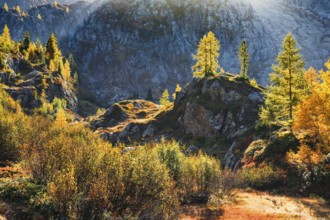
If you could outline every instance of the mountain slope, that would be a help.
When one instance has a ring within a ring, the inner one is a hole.
[[[145,98],[149,88],[152,89],[154,98],[158,98],[163,90],[167,87],[173,93],[176,83],[183,85],[192,79],[191,68],[193,61],[192,54],[196,53],[197,46],[200,38],[211,29],[221,41],[221,50],[220,65],[227,71],[236,73],[239,69],[239,62],[237,56],[238,47],[243,39],[247,41],[251,55],[249,76],[258,80],[262,85],[266,85],[271,68],[279,51],[282,39],[288,32],[292,32],[302,48],[302,53],[306,61],[306,67],[311,65],[318,69],[322,68],[324,62],[330,55],[330,21],[328,17],[330,10],[329,2],[325,0],[316,2],[308,0],[303,3],[293,0],[284,0],[280,1],[270,0],[261,1],[257,0],[237,0],[227,1],[223,0],[201,1],[175,1],[171,0],[147,1],[138,0],[124,1],[115,0],[107,1],[100,0],[92,3],[79,2],[69,6],[71,12],[65,13],[65,7],[41,6],[27,10],[28,16],[22,17],[12,10],[6,12],[0,8],[0,26],[8,23],[15,39],[21,39],[25,30],[31,32],[33,37],[39,36],[44,43],[50,33],[54,31],[58,37],[61,47],[66,54],[73,53],[77,61],[80,75],[80,86],[83,97],[102,106],[108,106],[116,101],[125,99],[137,93],[141,98]],[[42,22],[36,18],[39,12],[42,17]]]
[[[157,105],[151,102],[140,100],[123,101],[115,104],[102,114],[91,118],[91,127],[99,132],[101,137],[114,143],[122,143],[147,142],[153,140],[158,140],[164,137],[169,139],[173,138],[190,146],[190,150],[195,151],[200,148],[204,150],[208,153],[222,159],[225,164],[227,159],[231,166],[235,166],[240,156],[236,157],[232,152],[227,153],[228,148],[235,143],[235,151],[242,154],[252,141],[255,130],[254,128],[258,119],[258,114],[263,98],[262,89],[251,86],[247,81],[229,75],[224,75],[219,77],[194,80],[189,83],[181,92],[177,93],[175,103],[166,107]]]
[[[307,10],[290,3],[280,3],[273,1],[258,2],[251,0],[251,5],[239,0],[229,2],[217,1],[191,4],[171,1],[137,1],[123,2],[113,1],[105,3],[101,8],[94,12],[78,30],[73,38],[67,39],[66,47],[76,55],[81,71],[81,82],[85,93],[102,105],[107,105],[117,100],[127,98],[137,91],[143,99],[149,88],[153,89],[155,97],[159,97],[163,89],[168,88],[173,91],[176,83],[184,84],[192,78],[190,68],[193,64],[192,54],[196,52],[199,39],[211,29],[221,41],[221,52],[220,63],[223,68],[231,72],[239,72],[239,62],[237,58],[237,51],[241,40],[246,39],[251,55],[250,69],[249,74],[258,80],[263,85],[267,84],[271,64],[275,62],[275,58],[278,53],[282,39],[288,32],[292,32],[300,44],[307,66],[312,65],[320,69],[329,55],[330,41],[330,20],[314,13],[314,9]],[[328,4],[324,3],[325,11]]]

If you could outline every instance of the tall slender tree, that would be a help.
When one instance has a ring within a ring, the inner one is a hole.
[[[240,46],[238,54],[240,62],[240,76],[244,78],[248,78],[248,69],[250,56],[248,51],[248,47],[245,41],[246,40],[243,40]]]
[[[30,34],[27,32],[25,32],[24,37],[22,44],[22,50],[25,51],[23,50],[27,51],[29,47],[31,42],[30,38]]]
[[[11,38],[10,31],[7,25],[5,25],[3,31],[2,35],[0,37],[0,49],[5,52],[8,52],[13,49],[15,45],[12,39]]]
[[[213,32],[210,32],[202,38],[199,43],[198,50],[196,55],[194,55],[194,59],[196,60],[196,64],[192,67],[194,77],[201,78],[210,76],[214,76],[218,74],[220,68],[218,60],[219,58],[220,45],[220,41],[216,38]]]
[[[304,77],[304,61],[300,53],[300,48],[297,47],[297,43],[290,32],[284,39],[282,43],[282,49],[277,58],[277,64],[272,66],[273,71],[270,75],[270,85],[265,94],[265,105],[261,109],[260,117],[262,122],[269,125],[272,121],[278,124],[291,124],[296,106],[306,95],[306,81]]]
[[[55,59],[55,57],[58,52],[58,45],[57,40],[54,33],[52,33],[48,40],[46,44],[46,58],[49,60]]]
[[[10,44],[12,40],[11,39],[10,31],[7,25],[5,25],[3,31],[2,36],[1,34],[2,40],[3,42],[7,44]]]
[[[59,70],[63,65],[63,57],[61,52],[58,48],[57,40],[54,34],[52,34],[49,38],[46,44],[46,49],[45,53],[47,62],[49,65],[50,67],[51,61],[53,62],[51,70],[54,71]]]

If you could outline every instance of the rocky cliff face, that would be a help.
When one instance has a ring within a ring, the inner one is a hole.
[[[186,143],[191,151],[195,151],[201,148],[211,154],[223,159],[227,151],[235,139],[235,151],[242,151],[253,141],[254,127],[258,118],[258,111],[263,99],[262,91],[258,88],[250,86],[248,82],[231,76],[220,76],[222,77],[194,80],[186,86],[182,92],[178,93],[175,101],[174,106],[164,107],[145,101],[138,100],[121,102],[114,105],[105,112],[92,120],[91,126],[99,132],[102,138],[109,140],[114,143],[121,142],[141,142],[163,138],[174,138],[182,142]],[[239,161],[234,158],[233,153],[228,153],[226,158],[230,163],[232,160]]]
[[[47,70],[44,65],[33,66],[29,63],[20,55],[12,56],[8,54],[5,57],[6,70],[0,71],[0,82],[5,85],[4,90],[8,92],[14,100],[19,101],[24,110],[29,113],[33,112],[34,108],[40,107],[42,104],[40,97],[44,90],[46,99],[50,102],[55,98],[65,99],[67,103],[67,107],[74,110],[76,108],[78,100],[73,90],[68,86],[68,82],[57,72],[52,73]]]
[[[70,6],[61,5],[55,6],[49,4],[31,8],[24,10],[23,9],[21,13],[13,9],[6,11],[1,6],[0,11],[0,28],[2,29],[6,23],[11,31],[12,38],[17,41],[21,40],[24,36],[24,32],[29,32],[33,41],[38,38],[44,43],[46,42],[51,33],[55,33],[60,42],[62,38],[63,38],[74,34],[77,26],[82,25],[84,20],[83,18],[94,9],[88,3],[84,2],[78,2],[80,3],[69,5]],[[40,13],[41,20],[37,18]],[[65,11],[68,6],[69,12]],[[26,13],[23,14],[23,10]]]
[[[158,98],[163,90],[167,87],[172,93],[176,83],[184,84],[190,81],[192,77],[190,68],[193,64],[192,54],[196,52],[199,39],[208,31],[212,30],[221,41],[221,51],[220,64],[227,71],[236,73],[239,69],[239,62],[236,58],[240,42],[244,39],[248,42],[251,57],[249,74],[263,85],[267,84],[268,75],[279,51],[282,39],[288,32],[292,32],[302,48],[302,52],[308,66],[312,65],[317,69],[322,68],[324,61],[330,57],[330,20],[328,16],[330,11],[329,2],[325,0],[315,1],[310,0],[306,1],[284,0],[279,1],[271,0],[260,1],[254,0],[221,0],[199,1],[191,0],[187,1],[179,0],[175,1],[169,0],[150,1],[134,0],[130,1],[109,0],[90,3],[77,3],[71,6],[69,15],[59,8],[44,6],[28,10],[29,16],[23,18],[13,12],[5,12],[0,9],[0,26],[8,22],[14,37],[21,38],[26,29],[45,40],[53,30],[58,35],[61,46],[66,53],[73,52],[80,70],[80,84],[83,94],[88,100],[92,100],[103,106],[107,106],[118,100],[125,99],[138,92],[141,98],[145,98],[149,87],[153,90],[154,98]],[[42,12],[43,20],[39,22],[36,18],[38,12]]]
[[[212,30],[221,41],[221,52],[220,63],[223,68],[231,72],[239,72],[239,62],[237,58],[237,51],[241,40],[246,39],[251,55],[250,76],[256,78],[263,86],[267,83],[268,75],[271,71],[270,67],[279,51],[282,39],[288,32],[292,32],[302,48],[302,52],[307,62],[307,66],[312,65],[320,69],[325,61],[329,57],[330,39],[330,20],[318,13],[318,8],[323,4],[324,10],[330,10],[327,2],[319,3],[317,7],[311,4],[299,7],[293,2],[280,3],[276,1],[251,1],[251,4],[238,0],[233,1],[214,1],[190,4],[186,1],[132,1],[128,2],[116,1],[107,2],[87,19],[85,23],[67,43],[67,47],[76,54],[81,71],[81,83],[87,93],[92,94],[93,98],[101,104],[109,104],[119,99],[123,99],[138,91],[142,98],[145,98],[148,88],[152,88],[157,98],[163,89],[168,88],[173,92],[175,83],[186,84],[191,78],[190,68],[193,64],[192,54],[196,52],[199,39],[208,31]]]

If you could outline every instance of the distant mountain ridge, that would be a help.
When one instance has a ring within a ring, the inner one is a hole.
[[[26,10],[31,8],[36,7],[41,5],[52,4],[56,1],[54,0],[0,0],[0,5],[3,6],[5,2],[10,7],[16,6],[20,6],[22,10],[23,9]],[[82,0],[56,0],[58,4],[65,4],[67,5],[75,3]],[[84,1],[90,1],[88,0],[83,0]]]

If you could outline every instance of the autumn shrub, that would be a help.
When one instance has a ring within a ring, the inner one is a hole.
[[[327,186],[330,181],[330,156],[323,153],[319,146],[314,149],[310,147],[303,144],[296,153],[292,151],[287,154],[286,158],[289,163],[295,167],[298,173],[299,179],[299,190],[304,193],[316,193],[326,198],[330,198],[330,194],[327,188]]]
[[[72,165],[68,167],[68,168],[58,172],[52,182],[48,184],[48,188],[49,196],[51,197],[54,204],[57,210],[65,216],[71,219],[72,219],[76,218],[75,207],[76,195],[78,190],[77,187],[77,181],[75,175],[75,170],[73,166]]]
[[[274,167],[271,165],[261,165],[260,167],[246,168],[243,169],[238,172],[237,175],[239,179],[239,186],[244,188],[249,187],[263,190],[268,189],[274,187],[278,187],[284,184],[286,180],[286,175],[285,171],[278,168]]]
[[[182,202],[207,202],[208,197],[213,193],[217,192],[221,187],[221,170],[220,161],[219,161],[200,152],[198,155],[192,156],[187,156],[183,154],[184,147],[177,142],[173,141],[163,141],[158,143],[155,148],[158,152],[159,157],[162,162],[165,163],[170,172],[170,176],[175,180]]]
[[[311,68],[306,72],[305,76],[308,80],[309,84],[310,93],[298,106],[292,128],[295,134],[298,138],[300,142],[300,146],[298,150],[292,151],[287,154],[287,161],[296,168],[300,177],[301,191],[306,193],[311,192],[330,198],[328,187],[330,179],[330,161],[329,157],[330,153],[330,81],[330,59],[325,64],[326,70],[321,70],[318,75],[315,70]]]
[[[124,188],[122,202],[118,208],[119,211],[124,213],[128,211],[139,216],[141,219],[173,219],[178,214],[178,200],[174,183],[170,177],[169,172],[165,164],[161,163],[155,150],[151,150],[147,148],[138,148],[140,149],[133,150],[125,154],[123,158],[123,180]]]
[[[0,161],[15,161],[19,159],[20,155],[19,146],[20,148],[20,138],[24,137],[26,117],[24,115],[21,111],[19,104],[17,103],[7,94],[0,87],[0,153],[1,151],[0,157]]]

